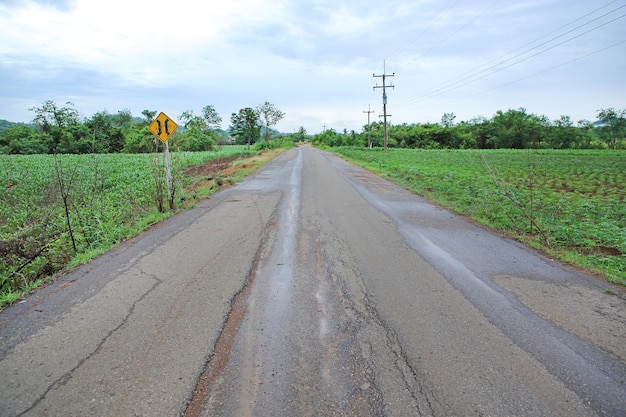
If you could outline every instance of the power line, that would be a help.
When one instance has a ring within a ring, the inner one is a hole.
[[[409,48],[423,35],[438,21],[450,11],[458,2],[458,0],[453,0],[448,3],[437,16],[430,21],[424,28],[422,31],[412,36],[410,40],[406,43],[404,47],[396,50],[391,56],[392,59],[402,54]]]
[[[483,10],[479,13],[470,19],[462,25],[456,30],[447,37],[436,44],[433,45],[423,53],[425,55],[432,50],[443,44],[459,32],[477,19],[491,9],[502,0],[496,0],[496,1]]]
[[[456,80],[481,68],[488,66],[492,63],[499,60],[524,48],[571,25],[589,16],[590,16],[614,3],[618,2],[620,0],[615,0],[590,12],[560,27],[516,48],[473,69],[465,72],[456,77],[452,78],[449,82]],[[578,27],[579,28],[588,24],[602,17],[612,13],[626,6],[622,6],[609,12]],[[570,32],[567,32],[557,37],[552,39],[553,40]],[[528,51],[535,49],[542,45],[538,45]],[[498,63],[489,68],[499,65]],[[549,40],[543,44],[551,42]],[[442,85],[444,86],[448,83],[444,83]],[[517,56],[521,55],[524,53],[516,55]],[[509,59],[513,59],[514,57]]]
[[[525,57],[505,66],[502,65],[516,58],[518,58],[536,49],[575,31],[615,12],[625,7],[621,6],[615,9],[574,28],[562,34],[513,56],[488,67],[480,71],[476,70],[485,67],[489,62],[452,79],[448,82],[442,84],[437,88],[427,91],[399,105],[399,107],[405,107],[463,87],[537,56],[598,29],[626,16],[625,13],[609,21],[605,22],[586,31],[578,34],[529,56]],[[500,57],[505,57],[511,53],[521,49],[525,46],[522,46]],[[547,36],[547,34],[533,41],[524,45],[529,45]],[[604,6],[586,15],[588,16],[607,6]],[[559,30],[564,27],[571,25],[571,21],[568,25],[562,26]],[[582,19],[580,18],[574,21],[575,22]],[[467,74],[471,74],[464,77],[462,77]],[[552,31],[550,34],[556,32]]]
[[[605,51],[620,45],[626,43],[626,39],[618,42],[611,45],[594,51],[579,57],[532,74],[489,89],[454,100],[449,101],[445,103],[446,105],[477,96],[484,94],[488,92],[508,86],[524,80],[553,70],[573,63],[582,60],[591,56]]]

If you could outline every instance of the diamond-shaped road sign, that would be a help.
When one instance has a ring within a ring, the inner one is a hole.
[[[162,111],[156,118],[148,127],[149,130],[163,142],[167,142],[169,138],[175,131],[178,127],[178,125],[164,113]]]

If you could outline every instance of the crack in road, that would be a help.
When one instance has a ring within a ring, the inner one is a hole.
[[[209,392],[209,388],[216,378],[226,366],[229,360],[229,355],[237,333],[247,311],[247,299],[253,287],[262,258],[272,234],[276,226],[276,218],[278,214],[278,207],[277,205],[265,226],[250,269],[242,287],[233,297],[230,302],[230,309],[208,359],[196,383],[191,396],[181,417],[198,417],[202,411],[205,400]],[[259,211],[259,220],[261,216]]]
[[[344,240],[338,233],[338,228],[329,220],[326,227],[330,232],[323,232],[320,225],[317,233],[320,239],[324,240],[326,248],[322,252],[324,258],[323,262],[335,277],[329,281],[337,286],[344,309],[349,309],[355,317],[348,325],[352,334],[352,340],[357,342],[361,360],[367,362],[367,369],[375,370],[382,355],[387,357],[386,361],[392,364],[404,386],[411,397],[414,408],[419,416],[431,416],[443,408],[436,398],[432,389],[428,387],[424,377],[411,365],[398,336],[388,323],[384,319],[373,302],[368,295],[367,287],[363,279],[359,267],[354,263],[349,246],[345,244]],[[386,415],[384,408],[386,403],[385,394],[380,382],[376,378],[377,372],[371,372],[370,383],[374,392],[371,396],[376,415]],[[382,352],[374,346],[381,345],[374,341],[379,338],[383,339],[386,351]]]
[[[125,325],[133,314],[136,306],[143,300],[163,282],[152,274],[150,277],[155,281],[151,288],[147,291],[139,298],[134,301],[130,307],[127,314],[118,326],[108,332],[106,336],[97,344],[94,350],[79,361],[76,366],[71,369],[48,386],[46,390],[33,402],[30,407],[19,413],[16,417],[19,417],[29,412],[38,406],[46,397],[51,390],[66,384],[71,380],[73,373],[81,367],[84,363],[90,359],[100,351],[109,338]]]
[[[393,364],[411,397],[418,415],[423,416],[430,416],[435,415],[435,408],[432,404],[436,402],[440,408],[441,406],[436,399],[432,390],[428,388],[426,384],[420,381],[419,373],[410,363],[397,334],[385,321],[372,301],[368,297],[366,292],[363,292],[363,298],[361,302],[365,308],[365,313],[363,313],[361,308],[356,307],[354,298],[347,292],[343,288],[345,297],[349,302],[353,310],[361,319],[361,328],[367,328],[384,335],[385,343],[387,350],[386,354]],[[380,388],[377,388],[383,398],[384,404],[384,396]],[[360,276],[359,271],[357,270],[355,275]],[[373,362],[369,365],[374,367]],[[426,409],[422,409],[424,404]],[[374,385],[378,385],[376,381]]]

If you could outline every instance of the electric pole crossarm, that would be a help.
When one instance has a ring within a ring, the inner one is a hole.
[[[378,75],[374,73],[373,76],[375,78],[382,78],[382,86],[374,86],[374,91],[378,88],[382,88],[383,100],[383,112],[384,114],[380,117],[384,117],[384,148],[385,154],[387,151],[387,144],[388,140],[387,127],[387,118],[391,116],[387,114],[387,108],[386,110],[387,103],[387,99],[386,88],[395,88],[394,84],[387,85],[386,81],[387,77],[391,77],[395,76],[395,73],[387,74],[383,70],[383,74]]]

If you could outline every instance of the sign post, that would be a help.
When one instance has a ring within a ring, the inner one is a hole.
[[[171,210],[174,208],[174,200],[172,180],[170,165],[168,140],[178,127],[179,126],[164,113],[162,111],[156,118],[147,128],[159,139],[164,143],[164,159],[166,174],[168,201]]]

